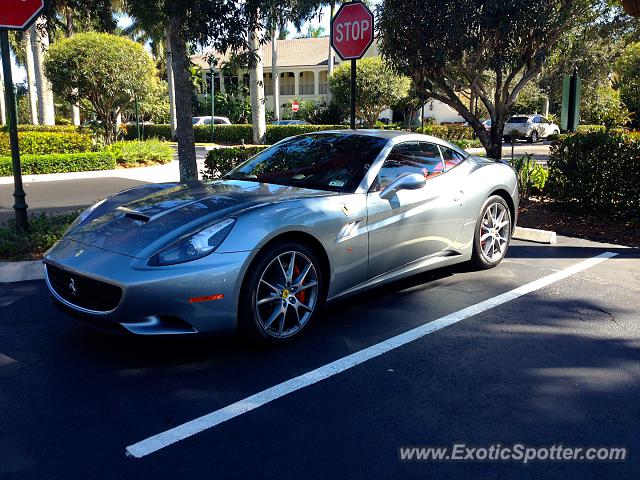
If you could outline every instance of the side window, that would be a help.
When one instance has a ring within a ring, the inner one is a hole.
[[[534,116],[533,123],[541,123],[541,117],[537,116],[535,118]]]
[[[544,117],[540,117],[540,119],[541,123],[548,124],[550,123],[549,120]]]
[[[428,180],[444,172],[444,167],[440,153],[437,145],[424,142],[412,142],[398,145],[394,147],[385,161],[378,175],[377,180],[373,187],[374,190],[384,189],[391,183],[399,177],[406,174],[415,173],[422,174]]]
[[[447,171],[456,166],[466,159],[466,157],[454,150],[447,147],[441,147],[440,148],[442,152],[443,159],[445,164],[445,168]]]

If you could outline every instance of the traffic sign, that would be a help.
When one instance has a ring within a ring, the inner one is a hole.
[[[298,101],[294,101],[292,104],[292,112],[296,113],[297,112],[299,111],[300,107],[300,105]]]
[[[373,14],[368,7],[359,1],[349,2],[341,5],[331,23],[331,34],[330,38],[332,47],[343,60],[353,60],[361,58],[373,42],[374,36],[373,30],[374,24],[374,18]]]
[[[27,30],[44,8],[44,0],[3,0],[3,4],[0,10],[0,29],[5,30]]]

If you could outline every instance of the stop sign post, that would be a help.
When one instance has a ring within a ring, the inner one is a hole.
[[[350,125],[351,129],[355,129],[356,71],[356,60],[362,57],[373,42],[374,15],[360,0],[341,5],[331,23],[331,32],[330,39],[332,48],[336,51],[342,60],[351,60],[351,112]]]
[[[19,232],[27,228],[27,212],[26,195],[23,189],[17,129],[16,101],[11,68],[8,30],[27,30],[44,9],[44,0],[3,0],[2,10],[0,10],[0,52],[2,59],[2,65],[4,73],[6,102],[8,111],[9,129],[14,180],[14,207],[16,218],[16,227]]]

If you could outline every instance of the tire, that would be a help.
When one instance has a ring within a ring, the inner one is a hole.
[[[528,142],[531,143],[536,143],[539,139],[539,135],[536,130],[533,130],[530,137],[528,138]]]
[[[239,324],[241,331],[252,339],[262,343],[279,344],[289,341],[300,336],[309,325],[324,302],[325,289],[323,273],[316,254],[305,245],[294,242],[273,245],[260,253],[258,259],[251,266],[246,275],[239,302]]]
[[[506,202],[501,196],[493,195],[486,200],[481,210],[476,225],[473,244],[473,249],[471,262],[475,266],[481,269],[487,269],[492,268],[498,265],[506,255],[510,242],[512,230],[512,221],[510,209]],[[496,216],[500,223],[500,227],[494,231],[491,225],[491,218]],[[505,212],[501,220],[500,217],[502,212]],[[491,241],[491,245],[488,247],[487,242]],[[496,236],[491,232],[495,232]],[[498,247],[497,252],[495,247]]]

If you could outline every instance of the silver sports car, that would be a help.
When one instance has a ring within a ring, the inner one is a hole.
[[[470,260],[482,269],[496,266],[506,254],[518,209],[518,192],[515,171],[503,162],[475,157],[445,141],[424,135],[387,131],[325,131],[284,139],[215,181],[142,185],[105,199],[82,213],[65,235],[45,256],[46,281],[57,305],[86,324],[104,330],[147,335],[213,333],[243,330],[259,339],[278,343],[295,337],[305,330],[323,304],[375,286],[423,271]]]

